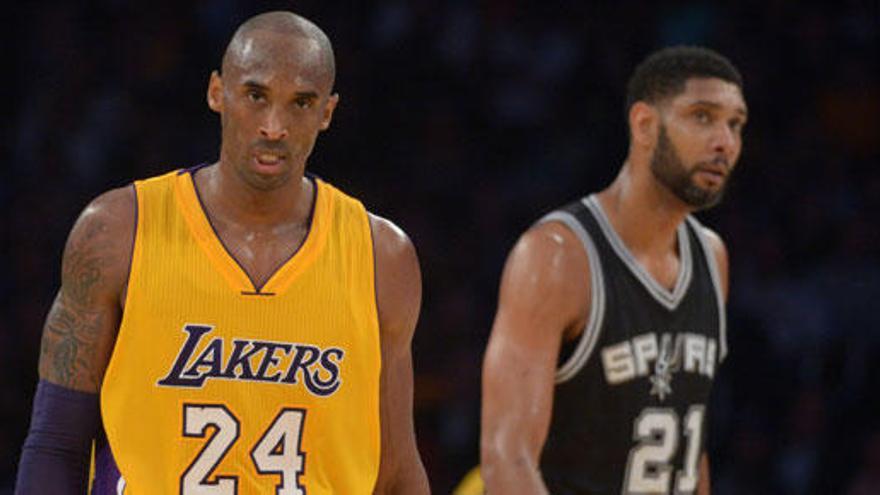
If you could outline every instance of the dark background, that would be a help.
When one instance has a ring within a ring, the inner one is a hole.
[[[654,48],[683,42],[705,44],[729,56],[744,74],[750,114],[744,150],[726,203],[700,217],[724,236],[731,253],[730,356],[717,379],[709,444],[716,494],[880,494],[880,364],[880,247],[877,219],[880,209],[880,91],[877,1],[608,2],[496,1],[279,2],[102,0],[11,4],[4,30],[3,162],[0,168],[0,354],[5,370],[0,376],[0,493],[10,493],[30,410],[42,322],[59,283],[60,259],[66,234],[82,207],[101,191],[141,178],[217,158],[220,124],[204,103],[204,87],[236,25],[252,14],[279,7],[297,10],[324,28],[336,47],[340,101],[331,130],[320,138],[309,169],[363,200],[370,210],[394,220],[410,234],[419,251],[424,277],[424,306],[415,341],[416,421],[420,447],[435,493],[446,493],[477,459],[480,361],[495,307],[498,279],[507,251],[530,223],[552,208],[605,186],[617,172],[627,147],[622,105],[625,82],[634,65]]]

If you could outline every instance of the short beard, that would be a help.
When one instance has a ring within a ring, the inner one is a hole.
[[[722,185],[717,191],[705,190],[694,183],[693,177],[698,171],[697,166],[688,172],[666,132],[665,125],[661,124],[659,131],[657,144],[651,159],[650,166],[653,176],[679,199],[696,210],[706,209],[718,204],[723,197],[726,183]]]

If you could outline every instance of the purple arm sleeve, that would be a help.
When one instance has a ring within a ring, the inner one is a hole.
[[[99,426],[100,419],[98,395],[73,390],[41,380],[38,384],[33,406],[30,428],[22,450],[22,455],[19,465],[15,495],[55,494],[60,495],[74,494],[83,495],[87,492],[91,445]]]

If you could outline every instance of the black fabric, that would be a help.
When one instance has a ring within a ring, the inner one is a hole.
[[[33,411],[28,435],[25,441],[19,466],[15,491],[16,495],[52,495],[85,494],[88,487],[88,480],[91,445],[99,426],[100,418],[98,395],[73,390],[42,380],[38,384],[33,406]]]
[[[551,424],[541,459],[541,471],[550,492],[556,495],[611,494],[627,493],[625,481],[633,452],[651,442],[662,444],[668,441],[676,444],[660,471],[648,470],[648,476],[668,476],[670,480],[659,493],[676,493],[676,476],[684,469],[686,451],[702,452],[705,439],[706,409],[713,375],[708,366],[701,371],[690,361],[691,370],[684,370],[682,349],[685,342],[692,344],[694,339],[714,346],[712,370],[717,369],[720,350],[718,300],[702,245],[691,225],[687,226],[692,266],[692,278],[678,306],[671,310],[657,300],[615,251],[593,214],[581,201],[562,209],[576,217],[595,244],[602,267],[605,293],[605,310],[597,343],[586,363],[573,377],[556,386]],[[629,346],[634,349],[633,338],[655,340],[661,349],[665,334],[669,338],[668,354],[674,364],[669,383],[672,390],[661,399],[652,389],[657,372],[655,359],[642,366],[645,371],[619,383],[610,383],[603,359],[603,353]],[[662,441],[659,430],[653,439],[636,438],[636,423],[645,421],[646,416],[655,414],[675,423],[675,434]],[[649,457],[658,457],[655,450]]]

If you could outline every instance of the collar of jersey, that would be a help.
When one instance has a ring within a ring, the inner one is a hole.
[[[175,195],[182,214],[194,238],[214,266],[227,282],[232,290],[243,294],[260,295],[275,295],[284,291],[315,260],[325,244],[332,214],[332,202],[326,184],[316,177],[312,178],[315,185],[315,196],[309,229],[301,245],[291,257],[278,266],[268,280],[261,286],[257,286],[244,269],[225,247],[209,220],[196,190],[191,171],[187,170],[177,175],[175,185]]]
[[[692,276],[692,260],[689,237],[684,221],[676,228],[677,236],[678,254],[680,265],[675,284],[672,292],[657,281],[637,260],[617,233],[607,216],[597,196],[593,194],[581,200],[593,214],[606,238],[614,251],[624,264],[657,302],[670,311],[674,311],[680,304],[688,290]]]

